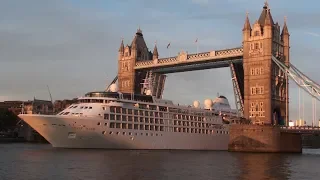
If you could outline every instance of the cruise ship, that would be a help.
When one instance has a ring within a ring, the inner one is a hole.
[[[118,92],[116,84],[112,84],[111,91],[91,92],[87,93],[84,97],[78,98],[78,102],[71,105],[56,115],[26,114],[20,114],[19,117],[27,123],[47,140],[53,147],[66,148],[95,148],[118,149],[177,149],[200,150],[227,150],[229,138],[229,124],[226,117],[233,117],[237,116],[237,111],[231,109],[226,97],[220,96],[213,100],[207,98],[204,102],[204,107],[200,107],[200,101],[194,101],[193,105],[186,106],[175,104],[170,100],[158,99],[150,95],[143,95],[123,93]]]

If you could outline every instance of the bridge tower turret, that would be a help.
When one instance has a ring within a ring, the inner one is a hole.
[[[132,42],[130,46],[126,45],[122,51],[123,43],[122,41],[119,51],[118,66],[118,83],[119,91],[125,93],[135,93],[140,91],[139,89],[141,85],[142,79],[146,76],[144,75],[140,75],[136,73],[134,67],[136,62],[140,61],[149,60],[152,58],[143,37],[142,30],[139,28],[136,33]]]
[[[282,60],[287,59],[284,55],[284,45],[290,43],[282,40],[287,35],[283,35],[280,40],[280,27],[278,23],[274,23],[268,3],[266,2],[263,8],[259,19],[253,24],[253,28],[249,31],[250,27],[248,16],[246,19],[243,31],[243,57],[244,79],[244,117],[254,122],[259,122],[265,124],[277,124],[282,123],[283,125],[288,117],[288,102],[287,93],[288,95],[287,81],[286,77],[272,60],[272,56]]]
[[[289,66],[290,64],[290,46],[289,37],[290,35],[288,30],[286,16],[284,19],[284,24],[281,35],[281,42],[283,45],[283,58],[286,65]],[[286,89],[285,87],[286,99],[288,101],[284,102],[286,103],[286,113],[287,111],[286,118],[286,124],[288,127],[289,123],[289,77],[286,77],[285,82],[286,80]]]

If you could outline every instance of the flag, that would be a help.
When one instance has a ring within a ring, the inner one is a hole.
[[[167,46],[167,50],[171,44],[170,41],[168,45]]]
[[[195,41],[196,44],[198,41],[198,37]]]

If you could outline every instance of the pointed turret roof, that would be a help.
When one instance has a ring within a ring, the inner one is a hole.
[[[156,43],[153,51],[153,56],[156,57],[154,56],[158,57],[159,56],[157,48],[157,47]]]
[[[284,23],[284,24],[281,35],[288,34],[289,34],[289,33],[286,21],[287,21],[285,16]]]
[[[244,26],[243,31],[247,30],[251,30],[251,27],[248,15],[249,14],[247,11],[246,16],[246,18]]]
[[[270,12],[269,6],[267,2],[268,1],[266,1],[262,11],[261,13],[258,21],[261,26],[264,26],[267,22],[267,24],[269,23],[270,25],[274,25],[274,22]]]
[[[131,47],[134,48],[136,47],[137,43],[139,40],[137,40],[142,38],[143,40],[143,36],[142,31],[140,28],[140,26],[138,30],[137,28],[137,31],[133,40],[131,44]]]
[[[270,9],[267,9],[267,12],[264,23],[265,26],[270,25],[268,26],[274,25],[274,23],[272,19],[271,12],[270,14]]]
[[[136,35],[143,36],[142,31],[140,28],[140,26],[136,33]]]
[[[119,50],[119,52],[124,52],[124,45],[123,40],[122,38],[121,44]]]

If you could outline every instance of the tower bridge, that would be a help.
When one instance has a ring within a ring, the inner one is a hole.
[[[265,130],[271,125],[288,125],[289,117],[289,78],[293,79],[299,86],[305,90],[312,96],[320,100],[320,86],[309,78],[290,63],[290,35],[285,18],[282,29],[278,22],[274,22],[269,6],[266,2],[263,7],[259,18],[251,25],[247,12],[244,24],[242,30],[243,39],[241,47],[230,48],[192,54],[182,51],[173,57],[160,58],[156,44],[154,47],[153,52],[149,51],[140,28],[137,31],[131,45],[124,45],[122,40],[118,55],[118,73],[117,77],[118,81],[119,91],[129,93],[139,93],[143,94],[150,90],[153,96],[160,98],[162,97],[166,76],[164,74],[226,67],[230,67],[236,102],[236,107],[245,119],[262,122],[265,125],[270,125]],[[235,129],[235,137],[245,131],[260,133],[254,128],[250,127],[245,130],[241,126]],[[278,129],[277,132],[288,133],[293,132],[286,129]],[[251,132],[250,136],[258,135]],[[287,138],[291,136],[281,136]],[[294,138],[299,136],[292,136]]]

